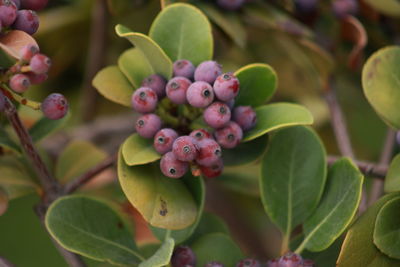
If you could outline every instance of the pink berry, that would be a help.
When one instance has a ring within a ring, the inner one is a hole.
[[[48,76],[47,73],[40,74],[36,74],[32,72],[28,72],[24,74],[26,74],[30,80],[31,84],[38,84],[42,83],[47,80]]]
[[[17,8],[18,9],[19,9],[21,5],[20,0],[12,0],[16,6]]]
[[[13,1],[9,0],[0,0],[0,20],[2,27],[7,27],[13,24],[17,17],[17,7]]]
[[[173,71],[174,77],[180,76],[189,79],[193,79],[195,68],[193,64],[189,60],[181,59],[183,60],[178,60],[174,62],[173,67]]]
[[[302,265],[302,267],[314,267],[314,263],[315,264],[313,260],[308,259],[304,259]]]
[[[199,165],[206,166],[211,166],[217,162],[222,156],[222,150],[220,146],[215,140],[208,138],[198,142],[198,146],[199,152],[196,161]]]
[[[216,141],[221,145],[221,147],[229,149],[232,148],[236,147],[240,142],[243,137],[243,133],[241,128],[240,127],[237,123],[230,121],[227,126],[223,128],[216,131],[215,134]]]
[[[215,81],[213,86],[214,92],[217,98],[222,101],[227,102],[233,99],[238,95],[239,91],[239,82],[238,78],[231,73],[226,73],[217,77]]]
[[[200,81],[191,84],[187,90],[186,97],[187,100],[189,104],[195,107],[200,108],[204,108],[211,104],[214,99],[214,93],[212,88],[211,85],[206,82]]]
[[[31,58],[29,65],[31,69],[32,72],[36,74],[42,74],[47,73],[51,65],[51,60],[46,56],[42,54],[38,53]]]
[[[42,102],[41,107],[41,109],[44,115],[45,116],[50,119],[55,120],[63,118],[67,113],[69,108],[68,103],[66,99],[63,95],[55,93],[54,93],[50,95]]]
[[[170,128],[164,128],[157,132],[154,138],[154,142],[153,144],[156,151],[161,154],[164,154],[172,150],[172,147],[173,143],[178,136],[177,132],[174,130]]]
[[[293,253],[291,252],[289,252],[283,256],[279,259],[279,267],[301,267],[302,261],[303,261],[301,256]]]
[[[236,267],[261,267],[260,263],[258,263],[260,262],[254,259],[248,258],[249,259],[244,259],[240,261],[236,264]]]
[[[211,134],[206,130],[204,129],[197,129],[199,130],[195,130],[191,132],[189,136],[193,137],[194,138],[198,141],[204,140],[206,138],[212,138]]]
[[[147,113],[152,112],[156,109],[158,100],[157,94],[150,88],[148,87],[140,87],[132,94],[131,103],[134,110],[141,113]]]
[[[9,86],[16,92],[19,93],[23,93],[29,89],[30,85],[30,81],[28,77],[26,75],[22,74],[17,74],[12,76],[9,82]]]
[[[184,77],[176,77],[171,79],[168,83],[166,87],[166,92],[167,96],[173,103],[178,104],[184,104],[187,102],[186,98],[186,94],[187,90],[191,84],[190,80]]]
[[[356,0],[334,0],[332,4],[333,13],[334,13],[336,17],[341,18],[343,18],[347,16],[348,15],[353,15],[357,13],[358,9],[358,4]]]
[[[197,158],[198,152],[197,142],[193,137],[187,136],[183,136],[179,137],[174,141],[172,150],[177,159],[183,161],[192,161]]]
[[[189,165],[187,162],[179,161],[175,156],[173,152],[168,152],[162,156],[160,163],[160,168],[163,174],[168,177],[173,178],[179,178],[183,176],[188,170],[189,169]]]
[[[151,114],[147,114],[143,115],[137,119],[135,128],[136,128],[137,133],[141,136],[145,138],[153,138],[156,133],[160,130],[162,124],[161,120],[157,115],[153,114],[149,113]]]
[[[206,123],[210,126],[216,129],[224,127],[230,120],[231,118],[231,112],[229,108],[225,103],[219,102],[215,102],[206,108],[203,114],[203,118]]]
[[[17,12],[17,16],[12,26],[14,29],[23,31],[31,35],[33,35],[38,30],[39,24],[39,18],[35,12],[31,10],[20,10]]]
[[[213,84],[216,79],[222,72],[222,70],[221,65],[214,61],[203,61],[196,69],[194,75],[195,81],[203,81],[209,83],[209,84]]]
[[[255,112],[252,108],[251,106],[239,106],[234,109],[233,114],[233,119],[242,129],[244,131],[248,130],[254,127],[257,121],[257,117]]]
[[[202,174],[208,178],[213,178],[219,176],[222,172],[224,167],[222,159],[220,158],[219,160],[210,166],[201,166],[200,164],[200,170]]]
[[[279,259],[272,259],[268,261],[267,260],[267,264],[266,267],[279,267]]]
[[[157,95],[159,99],[160,99],[165,96],[165,87],[167,82],[165,78],[160,75],[156,74],[153,74],[143,80],[141,86],[144,87],[148,87],[152,89]]]
[[[33,10],[38,11],[42,9],[47,6],[48,0],[21,0],[21,4],[22,8],[29,9]]]
[[[27,44],[29,45],[25,45],[20,51],[20,55],[21,59],[22,60],[26,62],[29,62],[33,56],[39,53],[39,48],[37,45],[33,44]]]
[[[194,252],[187,246],[177,246],[174,251],[171,259],[171,263],[172,267],[185,267],[189,265],[194,266],[195,266],[196,262],[196,258]]]

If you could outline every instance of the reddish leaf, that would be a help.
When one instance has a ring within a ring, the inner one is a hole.
[[[6,53],[15,58],[18,59],[20,58],[20,53],[18,52],[22,49],[21,48],[29,44],[35,44],[37,47],[38,45],[34,39],[28,34],[22,31],[17,30],[13,30],[4,35],[0,37],[0,48],[4,50]]]

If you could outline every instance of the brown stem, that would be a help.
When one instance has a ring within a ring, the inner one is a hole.
[[[356,165],[357,165],[359,169],[364,175],[369,176],[370,176],[377,179],[375,180],[381,180],[385,177],[389,167],[387,164],[378,164],[370,162],[355,160],[353,160]],[[329,155],[327,159],[328,163],[329,166],[333,165],[333,163],[337,160],[341,158],[340,156],[335,156]]]

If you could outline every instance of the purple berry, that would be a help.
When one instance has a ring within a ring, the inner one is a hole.
[[[6,27],[11,25],[12,24],[13,24],[17,17],[17,7],[15,3],[13,1],[9,0],[0,0],[0,20],[2,27]]]
[[[161,154],[164,154],[172,150],[172,147],[173,143],[178,136],[177,132],[174,130],[170,128],[164,128],[157,132],[154,138],[154,142],[153,144],[156,151]]]
[[[196,69],[194,75],[195,81],[203,81],[209,83],[209,84],[213,84],[216,79],[222,72],[222,70],[221,65],[214,61],[203,61]]]
[[[153,74],[143,80],[141,86],[144,87],[148,87],[152,89],[157,95],[159,99],[160,99],[165,96],[165,87],[167,82],[165,78],[160,75],[156,74]]]
[[[279,259],[279,267],[301,267],[302,261],[303,261],[301,256],[293,253],[291,252],[289,252],[283,256]]]
[[[153,138],[156,133],[160,130],[162,124],[161,120],[157,115],[150,113],[151,114],[147,114],[143,115],[137,119],[135,128],[136,128],[137,133],[141,136],[145,138]]]
[[[213,86],[214,92],[217,98],[222,101],[227,102],[233,99],[238,95],[239,91],[239,82],[238,78],[231,73],[226,73],[217,77],[215,81]]]
[[[224,167],[223,162],[224,161],[220,158],[219,160],[210,166],[201,166],[200,164],[200,170],[202,174],[208,178],[213,178],[219,176],[222,172]]]
[[[187,162],[179,161],[175,156],[173,152],[168,152],[162,156],[160,163],[160,168],[163,174],[168,177],[173,178],[179,178],[183,176],[188,170],[189,169],[189,165]]]
[[[334,0],[334,2],[332,4],[333,13],[334,13],[336,17],[341,18],[343,18],[347,16],[348,15],[353,15],[357,13],[358,9],[358,4],[356,0]]]
[[[24,62],[29,62],[32,58],[35,55],[39,52],[39,48],[37,45],[33,44],[27,44],[29,45],[25,45],[20,51],[20,56],[21,60],[26,61]]]
[[[235,100],[236,99],[231,99],[231,100],[225,103],[225,105],[226,103],[231,110],[234,108]]]
[[[42,74],[47,73],[51,65],[51,60],[46,56],[42,54],[35,54],[31,59],[29,65],[31,69],[32,72],[36,74]]]
[[[213,261],[208,263],[203,267],[223,267],[225,266],[221,263],[216,261]]]
[[[173,103],[178,104],[184,104],[187,102],[186,98],[186,94],[187,90],[191,84],[190,80],[184,77],[176,77],[171,79],[168,83],[166,87],[166,92],[167,96]]]
[[[272,259],[268,261],[267,262],[266,267],[279,267],[279,259]]]
[[[6,102],[4,94],[0,91],[0,112],[4,111],[5,107],[5,100]]]
[[[258,263],[260,262],[254,259],[250,259],[250,258],[248,259],[244,259],[240,261],[236,264],[236,267],[261,267],[260,263]]]
[[[189,136],[193,137],[194,138],[198,141],[204,140],[206,138],[212,138],[211,134],[206,130],[204,129],[197,129],[199,130],[195,130],[191,132]]]
[[[174,251],[171,259],[171,263],[172,267],[185,267],[189,265],[195,266],[196,262],[196,258],[194,252],[187,246],[177,246]]]
[[[227,10],[231,10],[231,11],[239,9],[245,2],[245,0],[218,0],[217,3],[219,6]]]
[[[301,13],[309,13],[313,12],[316,8],[317,6],[318,0],[296,0],[294,1],[296,9]]]
[[[38,84],[43,83],[46,79],[47,81],[48,75],[46,73],[40,74],[36,74],[32,72],[30,72],[24,73],[29,77],[31,84]]]
[[[33,10],[38,11],[42,9],[47,5],[48,1],[49,0],[21,0],[21,2],[22,8],[29,9]]]
[[[203,114],[203,118],[206,123],[210,126],[216,129],[224,127],[230,121],[231,117],[231,112],[229,108],[225,103],[219,102],[215,102],[206,108]]]
[[[242,130],[238,124],[234,122],[230,121],[227,126],[223,128],[216,131],[215,134],[216,141],[221,145],[221,147],[229,149],[232,148],[236,147],[240,142],[243,137],[243,133]]]
[[[41,109],[44,115],[45,116],[50,119],[55,120],[63,118],[67,113],[69,107],[68,103],[66,99],[63,95],[56,93],[52,93],[54,94],[51,94],[43,101],[41,105]]]
[[[12,0],[16,6],[18,10],[19,9],[20,9],[21,4],[20,1],[21,0]]]
[[[148,87],[140,87],[132,94],[131,101],[132,106],[135,111],[142,113],[147,113],[152,112],[156,109],[158,100],[157,94],[150,88]]]
[[[14,75],[10,78],[9,85],[11,88],[13,90],[18,93],[23,93],[29,89],[30,83],[29,77],[23,74],[17,74],[15,75]]]
[[[172,150],[174,154],[177,158],[178,159],[182,161],[193,161],[198,155],[197,141],[192,137],[188,136],[182,136],[180,137],[179,137],[174,141]]]
[[[208,138],[198,142],[198,145],[199,153],[196,159],[196,161],[199,165],[206,166],[211,166],[215,164],[222,156],[222,150],[220,146],[215,140]]]
[[[304,259],[302,265],[302,267],[314,267],[314,261],[313,261],[309,259]]]
[[[251,106],[239,106],[234,109],[233,114],[233,119],[242,129],[244,131],[248,130],[254,127],[257,121],[257,117],[255,112],[252,108]]]
[[[200,81],[191,84],[188,89],[186,94],[186,98],[190,105],[191,105],[198,108],[204,108],[211,104],[214,99],[214,93],[212,88],[211,85],[206,82]]]
[[[189,79],[193,79],[194,74],[195,70],[195,66],[193,65],[191,61],[183,59],[182,60],[178,60],[174,62],[173,67],[173,73],[174,77],[180,76]]]
[[[39,24],[39,18],[36,13],[35,11],[29,10],[20,10],[17,12],[17,16],[12,26],[14,29],[23,31],[31,35],[32,35],[38,30]]]

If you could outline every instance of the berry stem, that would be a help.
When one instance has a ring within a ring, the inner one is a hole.
[[[29,66],[22,66],[20,70],[22,73],[30,72],[31,71],[31,67]]]
[[[13,99],[14,100],[22,105],[29,107],[32,109],[36,110],[40,110],[41,106],[41,103],[34,101],[28,99],[13,92],[7,85],[3,84],[2,83],[2,87],[1,86],[0,90],[2,89],[3,93],[9,98]]]
[[[169,124],[174,127],[178,127],[180,124],[178,118],[177,118],[173,116],[161,105],[160,104],[157,108],[156,113],[162,120],[168,124]]]

